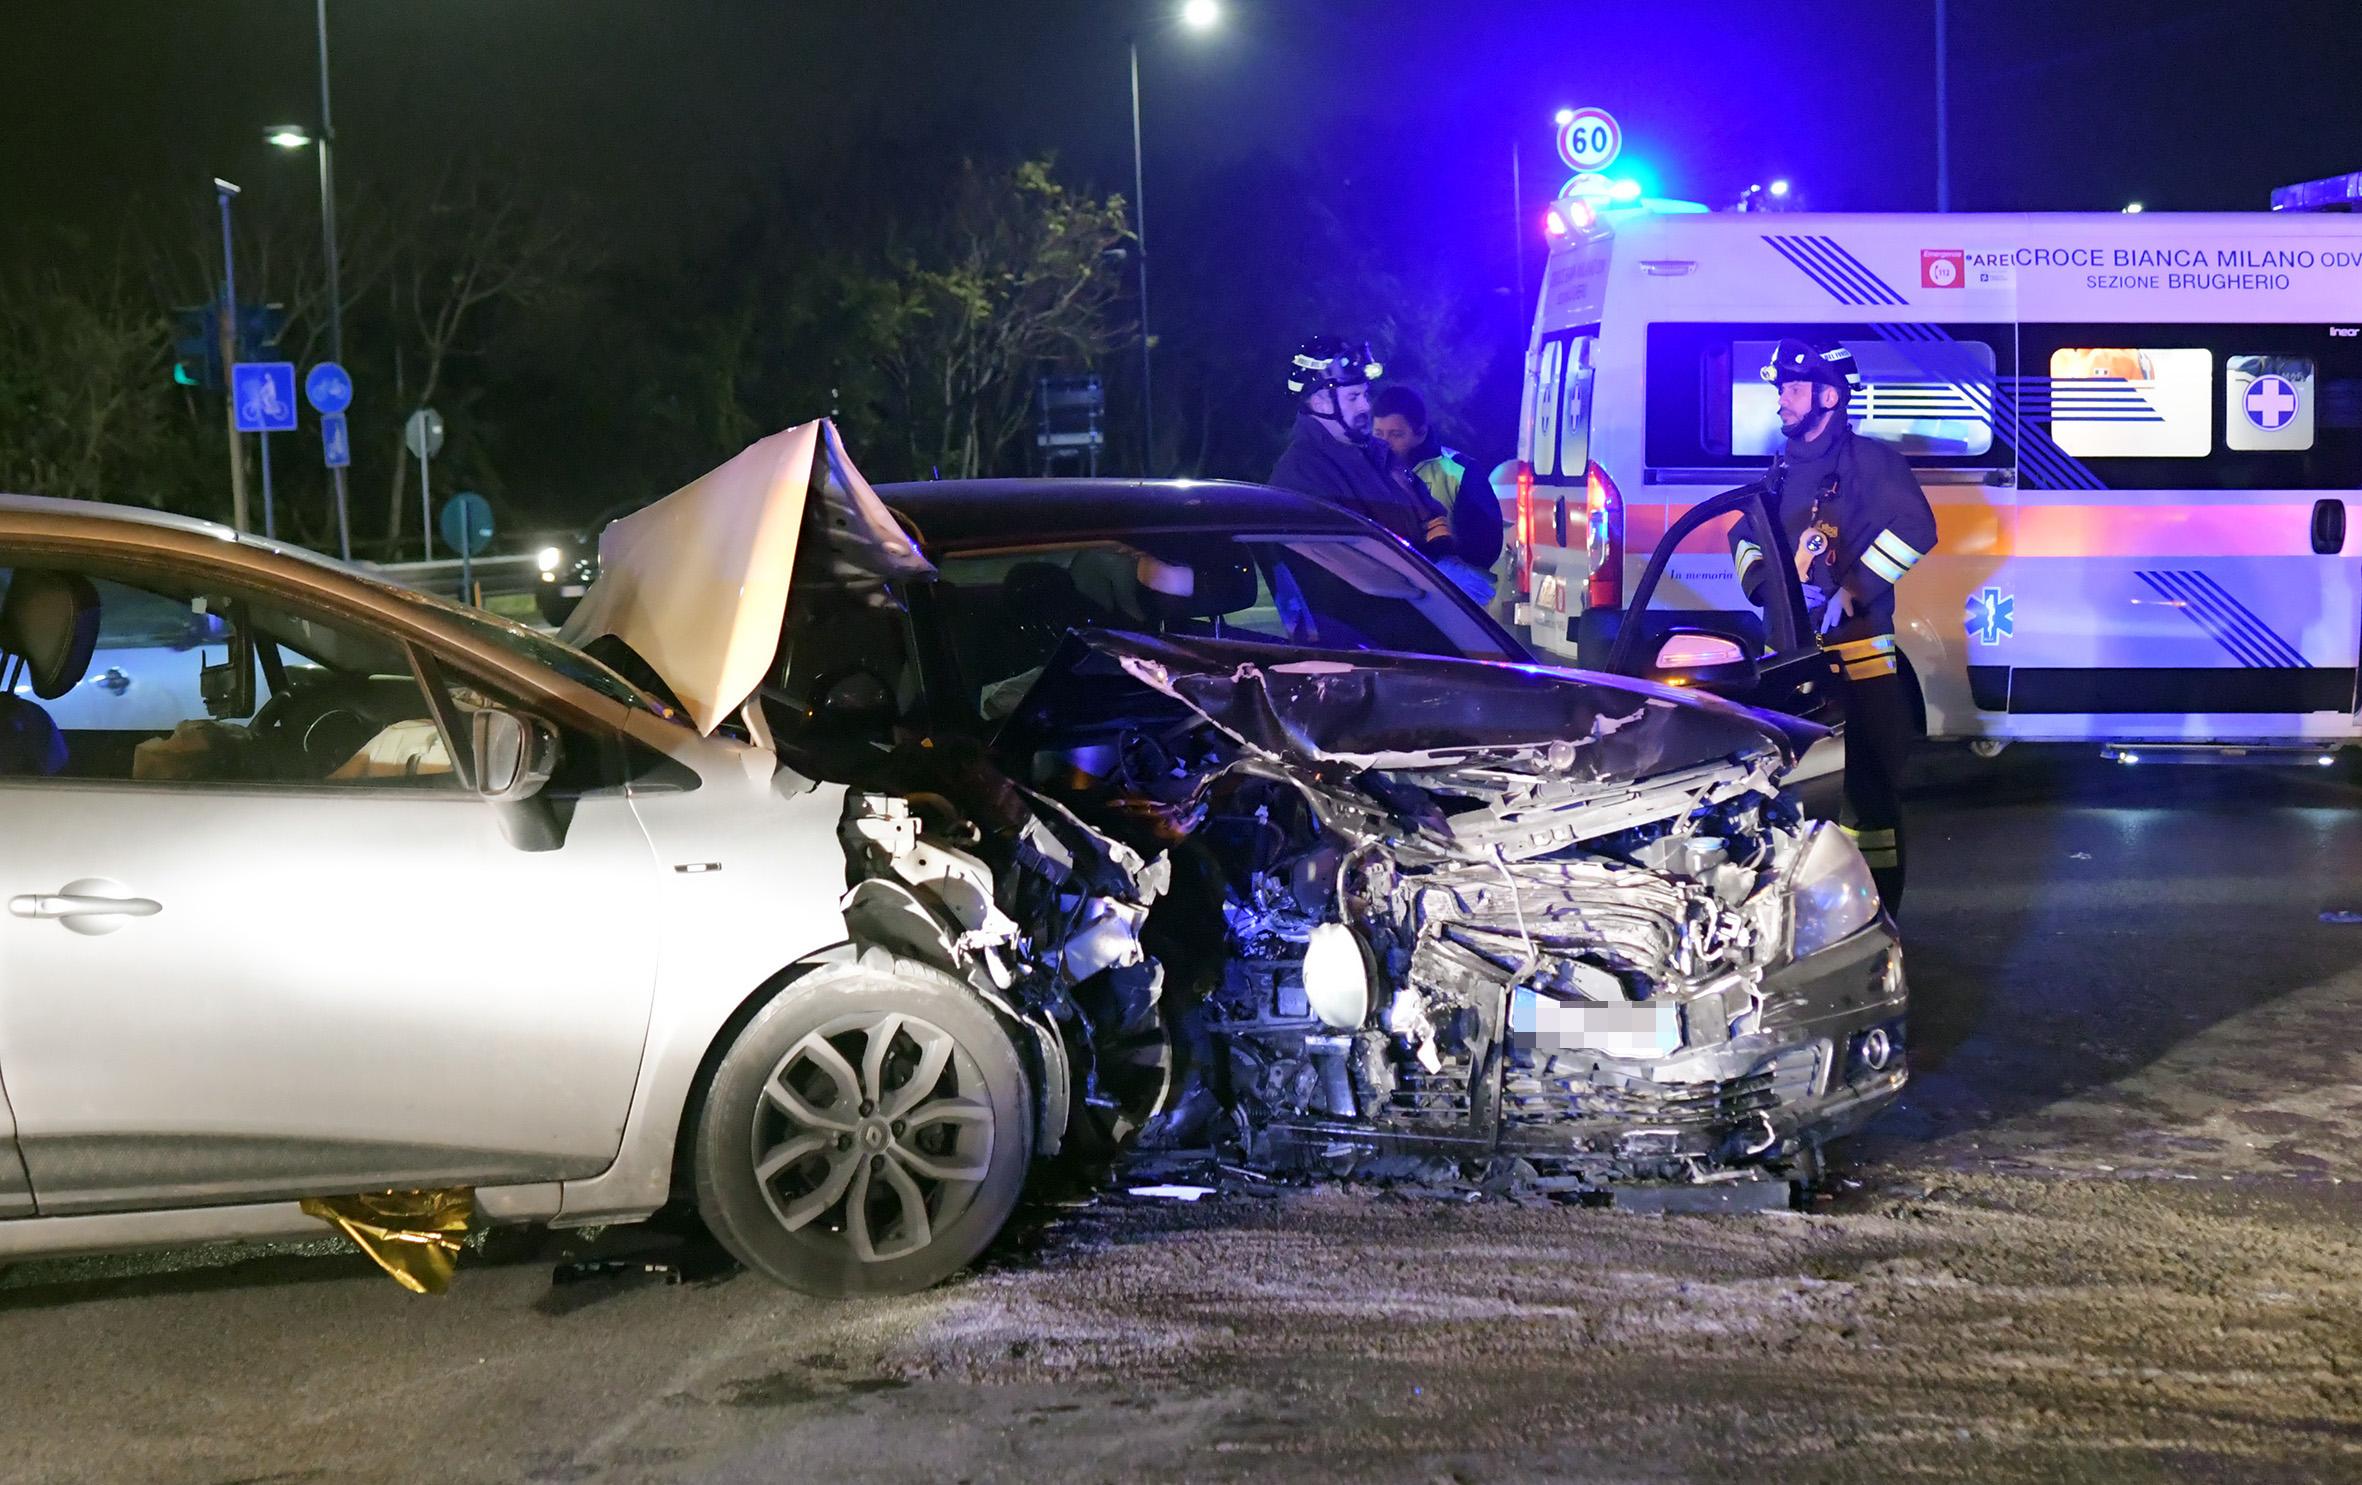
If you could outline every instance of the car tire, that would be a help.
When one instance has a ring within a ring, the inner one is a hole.
[[[889,970],[868,964],[829,966],[793,983],[756,1014],[721,1058],[708,1085],[694,1136],[693,1185],[699,1214],[724,1248],[749,1267],[796,1289],[824,1297],[907,1293],[930,1286],[970,1263],[998,1234],[1018,1202],[1034,1150],[1034,1104],[1024,1063],[1001,1019],[960,982],[928,966],[897,960]]]

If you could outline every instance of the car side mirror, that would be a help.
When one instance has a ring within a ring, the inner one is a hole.
[[[1742,688],[1755,684],[1760,677],[1758,658],[1748,646],[1731,636],[1700,628],[1676,627],[1666,634],[1648,668],[1647,678],[1673,685],[1705,689]]]
[[[894,693],[882,679],[867,671],[857,669],[826,679],[813,706],[813,719],[822,731],[834,736],[849,737],[882,732],[894,722],[897,712]]]
[[[486,799],[507,804],[534,798],[556,772],[560,756],[560,739],[554,727],[538,718],[490,708],[474,712],[470,721],[475,790]]]

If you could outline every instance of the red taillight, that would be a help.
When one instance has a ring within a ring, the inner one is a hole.
[[[1624,512],[1620,491],[1596,462],[1589,464],[1586,473],[1586,545],[1591,569],[1586,588],[1586,609],[1621,609],[1624,536]]]
[[[1532,584],[1534,529],[1533,510],[1534,476],[1531,464],[1521,460],[1515,466],[1516,508],[1515,522],[1516,542],[1515,589],[1519,597],[1530,597]]]

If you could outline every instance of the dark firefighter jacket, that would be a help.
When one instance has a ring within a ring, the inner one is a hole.
[[[1308,413],[1299,412],[1290,442],[1279,459],[1270,478],[1271,485],[1324,499],[1377,523],[1432,559],[1453,554],[1451,523],[1447,513],[1420,484],[1396,464],[1391,450],[1381,440],[1359,445],[1336,438]]]
[[[1817,440],[1792,440],[1773,461],[1767,480],[1776,535],[1757,531],[1752,517],[1743,513],[1730,532],[1731,549],[1739,581],[1750,602],[1761,609],[1771,561],[1789,562],[1803,582],[1829,595],[1850,595],[1853,612],[1820,636],[1821,645],[1837,654],[1852,679],[1895,673],[1894,587],[1936,544],[1934,512],[1904,459],[1885,443],[1855,433],[1843,417],[1837,417]],[[1822,611],[1807,616],[1817,631],[1824,620]]]

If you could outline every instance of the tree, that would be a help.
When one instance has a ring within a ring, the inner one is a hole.
[[[20,265],[0,282],[0,489],[72,498],[167,505],[179,491],[160,477],[174,439],[172,398],[166,365],[171,337],[168,320],[120,254],[91,267],[78,252],[19,257]]]
[[[484,319],[503,306],[532,304],[582,272],[589,257],[580,235],[562,212],[518,195],[511,187],[478,177],[447,177],[408,218],[386,275],[388,328],[396,346],[395,404],[400,411],[431,405],[442,392],[457,360],[482,341]],[[408,450],[396,430],[385,534],[389,546],[401,536],[405,514]]]
[[[1135,328],[1117,322],[1113,311],[1123,296],[1120,249],[1129,238],[1121,196],[1098,199],[1071,191],[1054,179],[1047,159],[1032,159],[1004,172],[967,164],[957,178],[940,231],[893,255],[880,335],[887,407],[912,475],[936,470],[948,478],[1000,471],[1011,443],[1023,427],[1037,374],[1047,364],[1086,366],[1129,341]]]

